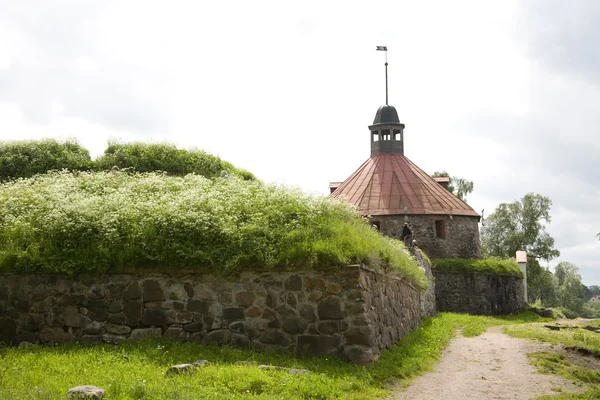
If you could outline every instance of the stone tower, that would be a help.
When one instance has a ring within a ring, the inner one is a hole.
[[[411,161],[404,154],[404,124],[400,123],[397,111],[393,106],[385,105],[378,108],[373,124],[369,126],[371,156],[353,174],[340,184],[330,184],[332,197],[342,197],[357,207],[361,214],[369,217],[372,223],[378,227],[383,234],[396,238],[400,237],[404,222],[409,222],[414,226],[413,237],[419,247],[432,258],[480,258],[481,254],[478,224],[480,217],[468,204],[451,193]]]

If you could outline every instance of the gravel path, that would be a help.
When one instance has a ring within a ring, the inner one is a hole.
[[[549,350],[550,346],[511,337],[503,333],[501,327],[494,327],[478,337],[468,338],[458,335],[445,350],[434,370],[414,379],[409,387],[396,393],[392,399],[411,400],[409,399],[434,400],[475,399],[479,400],[496,399],[513,399],[526,400],[542,395],[559,393],[551,389],[567,392],[575,392],[581,390],[577,386],[558,376],[538,374],[529,361],[527,354],[536,351]]]

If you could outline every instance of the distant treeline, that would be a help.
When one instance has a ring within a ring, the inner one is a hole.
[[[248,171],[237,168],[230,163],[201,150],[190,150],[178,149],[175,145],[166,143],[148,143],[138,142],[126,143],[110,142],[104,153],[95,160],[91,159],[89,151],[74,140],[58,141],[54,139],[24,141],[10,141],[0,142],[0,182],[22,178],[28,178],[34,175],[46,173],[51,170],[90,171],[105,171],[116,167],[134,172],[148,172],[163,171],[170,175],[182,176],[192,173],[210,178],[220,176],[223,171],[246,180],[256,180],[255,176]]]

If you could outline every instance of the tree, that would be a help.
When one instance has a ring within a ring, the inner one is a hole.
[[[513,258],[518,250],[525,250],[529,258],[542,259],[548,261],[560,255],[559,251],[554,248],[554,239],[545,231],[545,224],[550,223],[551,219],[549,212],[552,202],[549,198],[538,194],[528,193],[521,200],[510,203],[502,203],[496,209],[486,220],[486,233],[483,245],[484,255],[505,258]]]
[[[445,171],[437,171],[433,173],[433,177],[449,177],[449,183],[446,189],[461,199],[461,200],[466,201],[466,196],[473,192],[474,185],[472,181],[469,181],[463,178],[452,177]]]
[[[581,277],[579,273],[579,268],[574,264],[567,262],[560,262],[555,268],[555,275],[558,281],[558,295],[559,305],[568,309],[580,315],[583,311],[585,303],[584,287],[581,281]]]
[[[527,277],[529,298],[533,301],[538,299],[550,306],[554,303],[554,299],[557,295],[556,290],[558,282],[554,283],[550,272],[539,265],[539,259],[548,261],[560,255],[559,251],[554,248],[554,240],[545,230],[545,224],[550,223],[551,219],[549,212],[552,203],[550,199],[538,194],[528,193],[521,200],[510,203],[502,203],[496,209],[486,220],[485,233],[482,244],[483,254],[487,257],[513,258],[519,250],[527,251]]]
[[[591,285],[587,288],[590,290],[592,296],[600,295],[600,286],[596,285]]]

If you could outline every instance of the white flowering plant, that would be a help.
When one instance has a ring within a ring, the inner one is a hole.
[[[299,190],[234,177],[210,179],[192,174],[180,177],[155,172],[134,174],[102,172],[76,172],[60,171],[0,184],[0,268],[21,271],[44,271],[69,273],[118,271],[123,268],[137,267],[182,268],[208,267],[219,273],[230,274],[244,267],[279,268],[329,268],[361,262],[373,267],[398,271],[407,280],[419,288],[427,287],[426,278],[409,253],[400,242],[381,235],[349,205],[338,200],[308,195]]]

